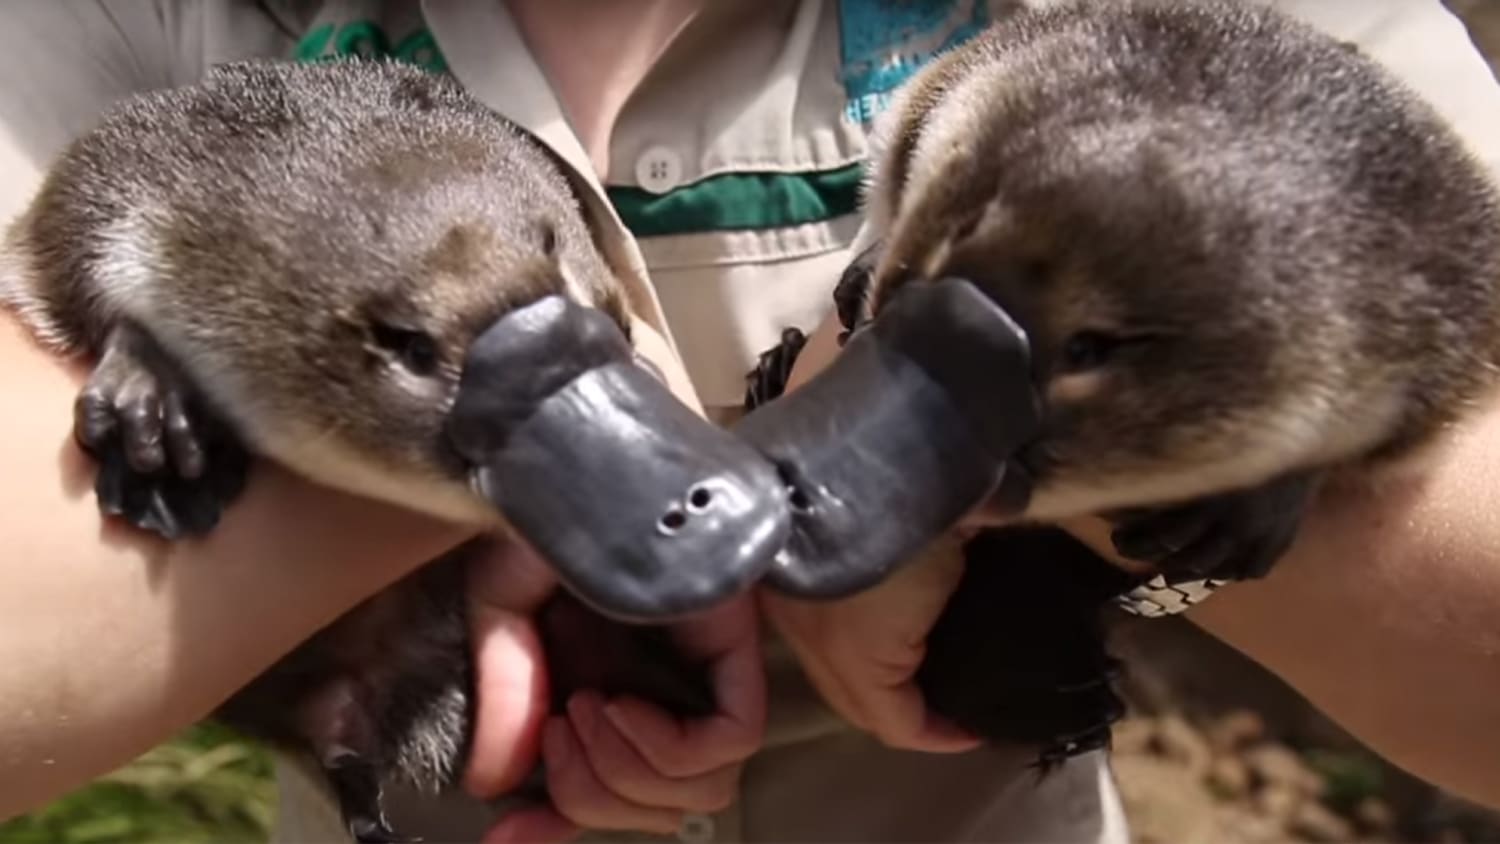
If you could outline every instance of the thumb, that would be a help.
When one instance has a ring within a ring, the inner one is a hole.
[[[525,546],[516,541],[496,540],[478,554],[470,563],[469,612],[475,672],[475,720],[472,747],[464,777],[464,788],[479,799],[489,799],[520,786],[538,760],[541,730],[550,703],[545,657],[533,618],[535,610],[556,588],[549,569]]]

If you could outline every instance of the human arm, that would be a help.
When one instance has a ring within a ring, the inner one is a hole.
[[[8,312],[0,322],[0,392],[9,409],[0,419],[0,533],[8,549],[0,574],[0,616],[7,620],[0,641],[0,782],[0,817],[24,811],[125,762],[198,719],[270,663],[357,601],[464,538],[460,530],[402,510],[313,486],[269,465],[257,466],[243,496],[203,541],[170,544],[103,522],[93,497],[91,464],[71,441],[71,407],[84,373],[39,349]]]
[[[205,542],[168,545],[102,521],[92,495],[92,467],[72,442],[70,409],[82,373],[33,347],[17,325],[7,320],[16,342],[0,350],[7,377],[0,388],[35,412],[13,415],[0,433],[16,453],[0,452],[15,482],[0,499],[15,520],[3,534],[21,553],[0,576],[0,588],[15,605],[2,607],[20,635],[7,639],[0,655],[12,670],[0,696],[17,709],[0,711],[0,723],[16,740],[15,762],[51,767],[27,803],[55,795],[127,759],[197,718],[335,615],[464,536],[436,525],[378,506],[350,507],[260,463],[249,491]],[[740,761],[758,746],[764,703],[753,615],[745,601],[727,622],[696,620],[680,629],[682,643],[713,666],[725,714],[683,727],[622,701],[627,745],[614,730],[592,729],[578,719],[599,714],[597,696],[585,700],[594,708],[574,711],[577,739],[564,718],[548,726],[564,742],[580,742],[590,750],[586,764],[568,764],[550,754],[553,796],[571,819],[591,825],[636,827],[640,822],[598,782],[618,785],[633,802],[673,807],[677,790],[685,793],[680,808],[710,810],[732,797]],[[549,570],[530,559],[548,589],[515,580],[471,594],[479,673],[479,735],[469,783],[503,792],[519,783],[532,762],[545,705],[543,662],[530,617],[552,585]],[[674,828],[678,814],[655,809],[651,828]],[[78,622],[79,607],[109,608]],[[101,742],[110,735],[131,737],[119,748]],[[493,560],[481,568],[507,572],[506,560]],[[56,496],[36,495],[50,482]]]
[[[0,815],[21,809],[113,767],[195,719],[265,665],[345,608],[453,541],[452,529],[308,486],[269,466],[259,470],[244,499],[207,542],[168,546],[103,522],[94,503],[91,466],[71,443],[73,397],[84,373],[37,349],[8,312],[3,315],[0,392],[6,397],[0,535],[12,550],[3,566],[4,668],[0,668],[0,781],[6,782]],[[0,14],[0,223],[7,223],[29,201],[51,156],[111,103],[133,93],[182,81],[192,75],[202,59],[191,40],[205,3],[104,1],[6,4]]]
[[[1418,776],[1486,805],[1500,806],[1500,771],[1493,750],[1500,745],[1500,558],[1500,520],[1491,506],[1500,478],[1500,398],[1493,397],[1468,424],[1452,431],[1434,454],[1433,470],[1421,479],[1372,492],[1331,492],[1313,507],[1296,543],[1265,580],[1234,583],[1188,612],[1187,618],[1269,669],[1373,749]],[[1098,550],[1108,551],[1107,533],[1096,523],[1079,526],[1077,533]]]
[[[1278,675],[1371,747],[1419,776],[1483,803],[1500,806],[1500,774],[1492,760],[1500,736],[1500,602],[1500,522],[1486,506],[1500,474],[1500,399],[1499,395],[1466,425],[1451,432],[1432,456],[1434,469],[1423,480],[1374,493],[1330,492],[1315,504],[1296,543],[1266,580],[1235,583],[1193,609],[1188,617]],[[923,657],[925,634],[941,607],[942,588],[957,584],[950,557],[934,553],[870,592],[832,604],[810,605],[762,594],[770,622],[784,635],[827,702],[845,718],[893,746],[938,751],[963,749],[965,742],[930,719],[911,677]],[[831,358],[833,343],[819,341],[820,329],[799,361],[792,389]],[[1114,557],[1104,524],[1090,520],[1069,527],[1097,550]]]

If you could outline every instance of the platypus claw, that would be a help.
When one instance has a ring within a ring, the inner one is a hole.
[[[1315,485],[1315,476],[1303,473],[1289,474],[1253,488],[1199,499],[1174,507],[1117,514],[1112,539],[1117,552],[1131,559],[1156,564],[1168,585],[1193,580],[1231,581],[1264,577],[1293,543]]]
[[[101,511],[170,540],[208,533],[217,523],[223,511],[242,491],[249,468],[249,453],[204,404],[145,333],[125,323],[109,334],[97,363],[75,403],[74,436],[81,447],[98,461],[95,489]]]

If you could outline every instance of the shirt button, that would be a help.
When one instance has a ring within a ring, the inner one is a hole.
[[[710,816],[701,814],[686,814],[678,831],[677,838],[685,844],[707,844],[713,840],[715,832],[714,820]]]
[[[640,186],[651,193],[663,194],[677,187],[682,182],[683,172],[681,157],[673,150],[665,147],[652,147],[644,152],[637,162],[635,175]]]

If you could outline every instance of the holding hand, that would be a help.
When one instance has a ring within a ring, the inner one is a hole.
[[[535,615],[557,587],[551,571],[522,546],[507,543],[476,567],[471,588],[479,699],[473,754],[464,785],[474,795],[487,799],[519,786],[541,755],[552,805],[513,811],[491,830],[485,841],[567,841],[585,828],[670,833],[679,827],[684,812],[712,812],[728,806],[735,797],[744,760],[760,747],[765,728],[766,690],[754,608],[748,596],[671,627],[671,637],[685,657],[704,666],[711,679],[718,712],[704,719],[681,720],[652,703],[629,697],[608,700],[591,689],[571,695],[564,714],[549,714],[549,678]]]
[[[705,665],[712,679],[719,711],[706,719],[681,720],[649,702],[628,696],[608,701],[595,692],[578,692],[567,702],[567,715],[549,718],[542,736],[552,800],[569,819],[592,828],[672,833],[680,826],[683,812],[710,812],[724,809],[734,801],[744,760],[761,747],[766,715],[765,681],[752,602],[746,597],[672,628],[673,638],[686,656]]]
[[[921,559],[899,569],[881,585],[845,599],[826,603],[793,600],[762,590],[760,603],[768,618],[793,651],[810,680],[828,704],[845,719],[894,748],[934,752],[959,752],[975,748],[981,742],[930,712],[913,678],[925,655],[926,639],[963,574],[963,558],[956,539],[945,539],[934,545]]]
[[[759,604],[767,619],[787,643],[824,701],[847,721],[871,733],[892,747],[935,752],[958,752],[976,747],[980,741],[930,713],[913,678],[926,653],[925,640],[962,576],[963,560],[956,538],[946,538],[932,545],[920,560],[900,568],[882,584],[845,599],[830,602],[793,600],[762,588],[759,593]],[[830,316],[800,347],[785,392],[796,390],[832,362],[839,351],[837,321]]]

